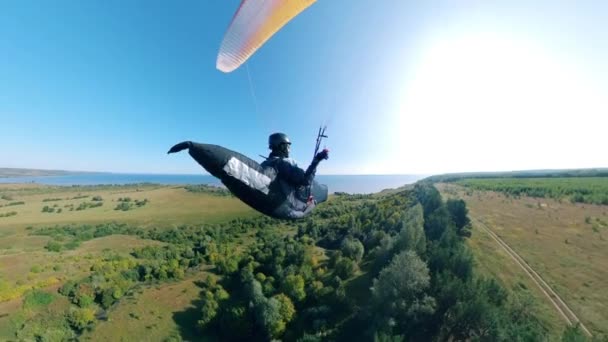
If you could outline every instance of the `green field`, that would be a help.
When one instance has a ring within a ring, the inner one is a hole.
[[[131,186],[99,186],[67,187],[45,186],[33,184],[1,184],[0,189],[0,214],[6,211],[16,212],[15,215],[4,217],[0,215],[0,341],[14,337],[15,327],[10,317],[22,315],[21,302],[24,295],[37,288],[52,292],[67,280],[81,278],[91,274],[90,266],[109,252],[128,257],[135,248],[162,245],[162,242],[129,235],[112,235],[85,239],[68,235],[48,236],[37,233],[41,229],[57,227],[82,226],[94,227],[98,225],[119,223],[144,229],[170,229],[176,226],[194,224],[212,224],[226,221],[235,217],[255,217],[259,215],[234,198],[223,193],[198,191],[177,186],[162,186],[147,184]],[[49,243],[57,241],[64,247],[59,253],[48,250]],[[128,198],[128,210],[115,209]],[[45,314],[28,312],[31,317]]]
[[[608,220],[608,206],[573,202],[549,198],[527,197],[521,193],[515,198],[508,189],[519,189],[522,184],[535,184],[539,187],[549,185],[553,188],[577,188],[587,191],[599,184],[597,189],[602,189],[603,179],[561,179],[565,185],[560,185],[560,179],[519,179],[481,180],[460,181],[468,187],[447,183],[437,185],[445,196],[465,199],[471,215],[488,226],[526,260],[566,302],[593,333],[608,334]],[[476,229],[470,242],[478,258],[478,267],[485,273],[500,278],[510,289],[525,288],[535,293],[538,299],[544,301],[543,308],[545,320],[552,326],[558,326],[563,322],[556,312],[525,275],[483,231]],[[479,190],[488,188],[502,191]]]
[[[464,179],[456,181],[457,184],[476,190],[482,190],[495,191],[514,196],[525,196],[558,199],[556,200],[567,199],[574,203],[586,203],[602,205],[608,205],[608,177],[565,177],[561,178],[516,178]]]
[[[489,340],[559,340],[565,327],[538,298],[533,285],[515,272],[500,272],[510,266],[504,256],[494,255],[488,238],[474,228],[472,240],[463,222],[463,211],[453,202],[444,202],[436,189],[424,183],[371,195],[336,195],[318,206],[312,216],[299,221],[279,221],[261,215],[223,191],[201,187],[162,186],[147,184],[125,186],[49,187],[31,184],[1,186],[0,197],[18,214],[0,218],[0,340],[67,340],[110,341],[131,340],[163,341],[252,340],[331,340],[342,341],[408,338],[414,340],[473,340],[479,337]],[[590,283],[594,290],[599,283]]]

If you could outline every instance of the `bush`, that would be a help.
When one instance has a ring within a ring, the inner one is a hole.
[[[364,247],[362,243],[357,239],[351,237],[347,237],[349,238],[344,239],[342,243],[341,250],[343,256],[350,258],[358,263],[360,262],[364,254]]]
[[[17,212],[15,211],[10,211],[12,212],[8,212],[0,214],[0,217],[8,217],[17,215]]]
[[[68,314],[67,313],[67,318],[69,323],[74,329],[78,331],[82,331],[95,321],[95,313],[94,309],[90,308],[77,308],[79,309],[72,308]]]
[[[37,289],[35,289],[26,293],[24,298],[23,307],[29,309],[40,307],[44,307],[50,304],[56,298],[53,295]]]
[[[62,249],[62,245],[59,243],[55,241],[49,241],[45,247],[48,251],[53,252],[60,252]]]
[[[130,209],[131,209],[131,205],[129,203],[125,202],[120,202],[114,209],[114,210],[118,210],[127,211]]]
[[[356,263],[352,260],[348,258],[342,258],[337,262],[336,266],[335,271],[338,276],[343,279],[347,279],[355,275],[358,269],[358,267]]]

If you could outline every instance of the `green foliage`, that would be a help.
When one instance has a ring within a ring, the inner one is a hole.
[[[95,320],[95,310],[91,308],[71,308],[67,315],[67,319],[71,327],[73,327],[77,331],[81,331],[93,324]]]
[[[273,298],[277,300],[280,304],[280,314],[282,318],[285,322],[289,322],[294,318],[296,311],[294,305],[289,297],[281,293],[276,295]]]
[[[343,240],[341,248],[342,255],[355,261],[358,263],[360,262],[363,256],[364,252],[364,247],[362,243],[357,239],[350,237],[348,237]]]
[[[298,302],[299,302],[305,299],[306,295],[304,278],[300,275],[288,275],[283,283],[282,288],[283,292],[287,294],[291,298]]]
[[[185,188],[188,192],[197,193],[212,194],[210,195],[220,196],[224,197],[233,196],[231,192],[226,189],[221,187],[204,184],[199,184],[197,185],[190,185],[185,187]]]
[[[395,329],[399,331],[408,332],[434,312],[435,306],[435,300],[426,293],[430,283],[429,271],[426,265],[417,255],[414,251],[409,250],[396,255],[389,265],[381,271],[379,277],[373,281],[372,294],[372,305],[376,314],[376,324],[380,325],[383,330]]]
[[[128,197],[124,197],[126,198],[120,198],[119,197],[118,202],[117,206],[113,209],[116,210],[126,211],[141,207],[149,203],[148,199],[141,200],[137,200],[137,199],[133,201]]]
[[[476,190],[486,190],[502,192],[511,196],[547,197],[557,199],[569,198],[572,202],[579,203],[588,203],[604,205],[608,205],[608,177],[570,177],[568,178],[505,178],[483,179],[466,179],[458,181],[457,183]]]
[[[347,258],[340,258],[336,264],[335,267],[335,273],[342,279],[348,279],[355,275],[358,269],[358,267],[356,263],[351,259]]]
[[[577,324],[578,325],[571,326],[567,326],[562,335],[562,342],[586,342],[590,340],[587,337],[583,332],[579,325]]]
[[[446,231],[450,230],[453,225],[450,218],[448,210],[445,206],[442,205],[428,215],[430,216],[425,218],[425,222],[424,226],[427,239],[432,241],[440,239]]]
[[[374,336],[374,342],[402,342],[405,340],[404,339],[403,335],[394,335],[383,332],[376,332]]]
[[[33,290],[29,291],[25,294],[23,302],[23,309],[32,309],[40,307],[44,307],[48,305],[54,301],[55,297],[54,295],[48,293],[38,289]]]
[[[67,250],[73,250],[79,247],[80,245],[80,241],[76,240],[72,240],[65,244],[64,247]]]
[[[23,205],[26,203],[23,201],[16,201],[3,205],[6,206],[10,206]]]
[[[49,241],[45,247],[48,251],[53,252],[60,252],[63,248],[62,244],[56,241]]]
[[[16,216],[18,213],[15,211],[9,211],[11,212],[0,213],[0,217],[7,217]]]
[[[422,205],[417,204],[409,208],[408,208],[404,215],[402,227],[395,243],[395,247],[396,251],[412,250],[419,254],[426,252],[426,239],[424,231],[424,218]]]
[[[457,202],[445,204],[434,187],[418,183],[413,190],[381,196],[354,196],[343,194],[319,206],[312,217],[294,223],[273,220],[266,217],[234,220],[226,223],[158,229],[147,229],[112,223],[97,225],[70,225],[31,229],[31,234],[51,237],[61,251],[71,244],[113,234],[126,234],[163,242],[162,246],[135,248],[128,259],[109,253],[92,264],[90,276],[63,284],[59,291],[73,303],[73,309],[109,308],[131,292],[137,284],[162,282],[181,278],[188,272],[205,263],[215,266],[211,271],[222,276],[207,276],[202,285],[199,317],[196,324],[208,336],[222,340],[379,340],[386,341],[409,340],[542,340],[544,332],[534,319],[534,313],[510,298],[498,283],[476,278],[473,272],[473,258],[457,228],[466,220],[466,209]],[[69,317],[70,324],[76,332],[91,326],[86,314],[88,310]],[[123,198],[118,204],[135,205],[136,200]],[[246,246],[234,246],[237,239],[246,239]]]
[[[464,236],[470,237],[470,220],[468,217],[468,210],[466,207],[466,203],[461,199],[456,200],[454,199],[449,199],[446,203],[446,207],[452,221],[455,225],[456,231],[459,235]]]
[[[94,208],[103,206],[103,202],[83,202],[79,204],[79,206],[74,209],[78,211],[85,210],[90,208]]]
[[[201,317],[197,323],[199,328],[203,329],[216,317],[219,305],[215,297],[211,291],[207,290],[204,293],[202,300],[201,313]]]
[[[61,198],[46,198],[41,201],[43,202],[59,201],[64,200]]]
[[[42,212],[47,213],[51,213],[55,211],[55,208],[51,207],[45,205],[42,209]]]
[[[24,317],[12,317],[14,323],[18,328],[15,336],[17,341],[72,341],[76,339],[76,334],[70,327],[65,315],[52,312],[49,312],[45,314],[36,315],[34,319],[27,319]]]

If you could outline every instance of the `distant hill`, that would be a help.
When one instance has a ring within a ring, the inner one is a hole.
[[[79,171],[51,170],[32,169],[18,168],[0,168],[0,178],[25,177],[53,176],[60,176],[74,174],[89,173],[91,172]]]

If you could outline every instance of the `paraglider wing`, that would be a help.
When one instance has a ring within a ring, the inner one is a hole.
[[[243,0],[234,16],[222,42],[218,56],[216,66],[219,70],[227,73],[234,70],[247,60],[250,56],[279,30],[292,19],[315,2],[317,0]]]

